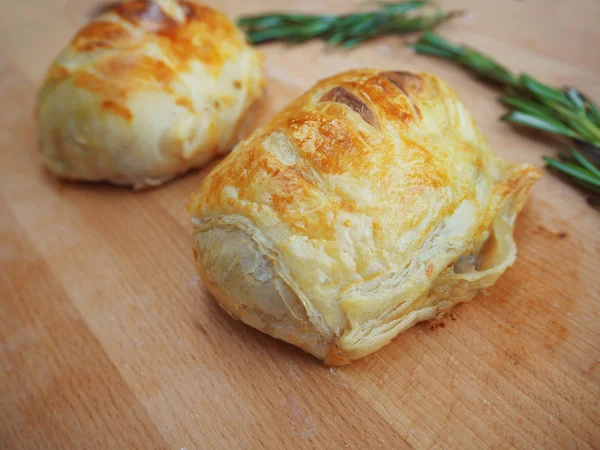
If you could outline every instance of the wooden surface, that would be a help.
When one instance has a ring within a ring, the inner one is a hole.
[[[331,370],[294,348],[256,332],[222,313],[198,281],[191,258],[189,218],[183,208],[190,192],[199,185],[204,173],[193,173],[162,188],[140,193],[107,186],[59,183],[43,172],[38,161],[33,116],[35,91],[50,60],[89,17],[95,1],[21,0],[0,5],[0,449],[72,449],[343,448],[599,448],[600,438],[600,213],[587,204],[581,193],[548,174],[536,186],[518,225],[519,260],[493,287],[468,304],[460,306],[437,327],[428,322],[412,328],[376,354],[348,366]],[[555,84],[572,83],[600,102],[599,0],[561,1],[536,0],[506,1],[447,0],[442,6],[467,8],[467,15],[439,29],[447,37],[472,44],[510,66]],[[358,66],[432,71],[441,75],[457,90],[498,153],[508,159],[541,165],[540,156],[558,149],[553,141],[517,131],[496,119],[503,109],[494,100],[496,93],[448,63],[414,55],[392,36],[351,51],[325,50],[319,42],[291,48],[275,44],[264,48],[268,80],[267,96],[248,128],[264,121],[320,77]],[[210,1],[232,16],[253,11],[287,8],[282,1]],[[288,2],[287,9],[335,11],[353,6],[347,1]]]

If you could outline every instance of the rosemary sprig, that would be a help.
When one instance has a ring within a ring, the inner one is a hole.
[[[431,29],[444,20],[456,15],[456,12],[445,13],[436,8],[433,13],[417,15],[411,13],[432,5],[430,0],[409,0],[398,2],[380,2],[376,10],[341,15],[327,14],[319,15],[287,13],[276,13],[243,17],[238,20],[238,24],[246,33],[251,43],[258,44],[275,40],[279,40],[291,43],[300,43],[316,38],[325,39],[329,45],[340,45],[346,48],[351,48],[368,40],[380,35]]]
[[[418,42],[411,46],[418,52],[449,59],[469,69],[479,77],[499,84],[504,87],[505,93],[500,99],[510,110],[500,119],[513,123],[570,138],[577,148],[569,147],[569,153],[560,155],[560,160],[547,157],[543,157],[547,165],[570,177],[573,181],[596,193],[600,193],[600,171],[597,166],[600,162],[600,108],[575,88],[571,87],[557,89],[542,83],[525,74],[515,75],[499,63],[474,49],[454,44],[431,32],[425,32]]]

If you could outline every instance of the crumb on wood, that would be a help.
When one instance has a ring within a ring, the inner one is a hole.
[[[437,319],[436,319],[430,322],[432,322],[429,328],[433,331],[437,330],[439,328],[445,328],[445,323]]]
[[[555,239],[561,240],[565,239],[569,237],[569,234],[565,231],[560,231],[556,232],[549,229],[542,225],[538,225],[535,232],[543,237],[548,238],[546,239],[557,240]]]

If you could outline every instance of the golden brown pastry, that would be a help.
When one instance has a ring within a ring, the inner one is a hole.
[[[515,261],[516,249],[512,233],[514,222],[532,183],[541,176],[539,170],[528,165],[505,163],[493,153],[456,95],[443,81],[433,75],[365,69],[348,71],[320,82],[241,143],[206,178],[199,191],[191,197],[188,208],[193,217],[195,258],[202,280],[226,311],[257,329],[298,346],[332,365],[344,364],[378,350],[415,323],[432,318],[490,286]]]
[[[38,130],[44,164],[55,174],[64,178],[82,180],[105,180],[138,188],[162,183],[185,171],[201,165],[216,155],[231,149],[238,124],[262,89],[262,59],[259,53],[246,43],[245,36],[221,13],[191,1],[177,0],[135,0],[120,4],[108,10],[81,30],[51,66],[38,98]]]

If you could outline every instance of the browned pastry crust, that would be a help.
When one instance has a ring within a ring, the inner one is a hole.
[[[436,316],[493,284],[517,256],[512,232],[515,218],[532,183],[541,176],[539,170],[528,165],[507,163],[497,158],[452,90],[441,79],[429,74],[362,69],[346,72],[323,80],[244,141],[210,173],[188,204],[193,217],[195,256],[200,275],[217,300],[230,314],[269,334],[303,348],[331,365],[343,364],[377,350],[413,324]]]
[[[119,4],[106,11],[82,29],[52,64],[38,98],[38,129],[44,164],[59,177],[88,180],[105,180],[138,188],[161,183],[191,168],[200,166],[215,155],[229,150],[236,134],[236,128],[251,104],[262,91],[262,60],[260,54],[247,43],[243,34],[226,16],[208,7],[187,0],[134,0]]]

